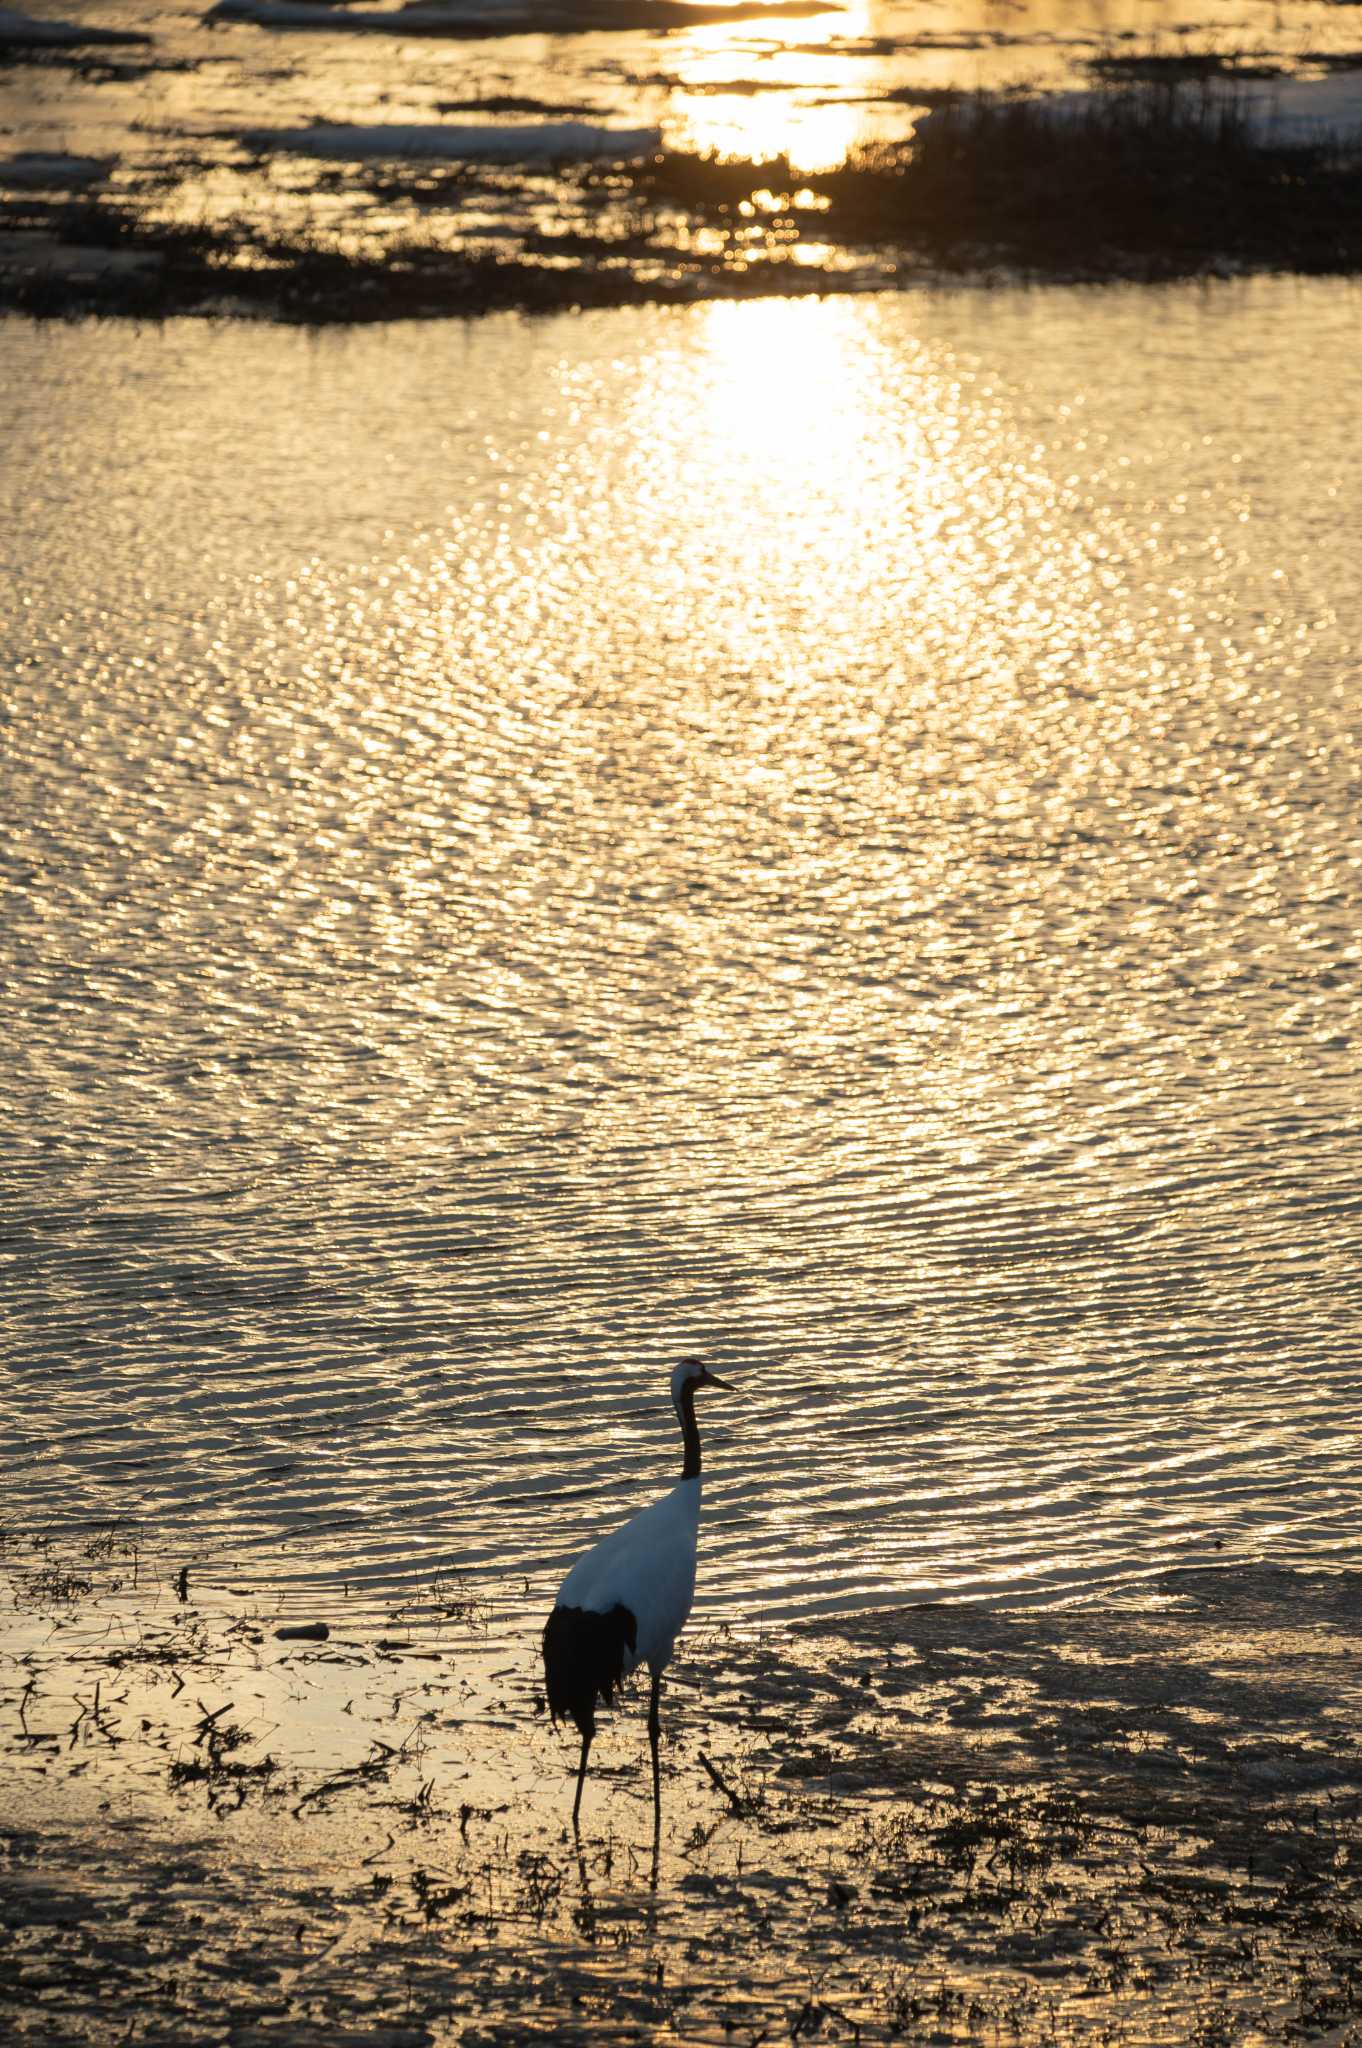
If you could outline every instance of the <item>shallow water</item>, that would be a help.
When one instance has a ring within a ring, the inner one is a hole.
[[[301,1576],[320,1602],[461,1570],[531,1611],[580,1544],[666,1479],[677,1451],[663,1378],[677,1354],[702,1349],[743,1391],[705,1411],[709,1498],[700,1601],[713,1617],[780,1616],[928,1596],[1051,1599],[1125,1585],[1169,1564],[1351,1556],[1358,1519],[1359,830],[1362,456],[1340,427],[1361,400],[1354,287],[1267,281],[1205,290],[929,294],[308,335],[247,327],[0,329],[0,555],[12,604],[0,639],[7,706],[1,1201],[13,1346],[0,1388],[9,1523],[138,1516],[173,1545],[246,1558],[256,1582]]]

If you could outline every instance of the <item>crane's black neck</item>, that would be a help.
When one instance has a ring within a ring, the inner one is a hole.
[[[677,1403],[683,1436],[684,1454],[682,1481],[697,1478],[701,1475],[701,1446],[694,1408],[695,1381],[689,1380],[683,1383],[678,1396]]]

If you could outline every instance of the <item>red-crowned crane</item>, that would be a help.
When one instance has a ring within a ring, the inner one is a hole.
[[[701,1485],[701,1449],[694,1408],[696,1390],[706,1386],[727,1387],[701,1360],[690,1358],[678,1364],[671,1378],[671,1394],[683,1434],[684,1456],[681,1480],[670,1492],[603,1539],[576,1563],[563,1582],[542,1636],[547,1699],[553,1721],[570,1714],[581,1736],[581,1753],[572,1818],[576,1831],[598,1698],[609,1707],[616,1685],[644,1661],[652,1674],[648,1722],[652,1762],[655,1843],[660,1831],[660,1683],[677,1637],[690,1612],[694,1592]]]

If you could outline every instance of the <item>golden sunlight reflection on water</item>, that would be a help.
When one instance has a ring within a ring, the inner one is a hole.
[[[1223,1553],[1331,1558],[1356,1519],[1359,749],[1349,685],[1362,639],[1357,453],[1335,422],[1357,379],[1352,288],[1284,283],[1217,293],[994,293],[766,304],[332,337],[174,325],[158,332],[8,330],[1,529],[22,607],[3,630],[13,716],[5,984],[14,1105],[0,1160],[21,1351],[0,1405],[17,1510],[45,1518],[133,1512],[275,1563],[283,1539],[324,1588],[407,1583],[442,1566],[521,1581],[533,1609],[566,1556],[671,1472],[668,1362],[703,1349],[745,1392],[711,1408],[704,1598],[722,1616],[941,1594],[1066,1596]]]
[[[851,148],[878,131],[873,106],[838,96],[847,92],[835,47],[872,34],[874,7],[855,3],[842,10],[791,23],[774,24],[769,40],[757,23],[707,25],[687,33],[671,71],[677,85],[667,111],[670,145],[702,154],[761,161],[785,156],[795,168],[810,171],[842,163]],[[858,93],[873,94],[875,68],[858,65],[852,85]]]

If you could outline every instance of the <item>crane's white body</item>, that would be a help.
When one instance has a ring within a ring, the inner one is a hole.
[[[637,1632],[633,1655],[626,1655],[626,1672],[645,1662],[656,1677],[664,1668],[692,1607],[695,1584],[701,1484],[699,1476],[680,1481],[670,1492],[605,1537],[573,1565],[560,1587],[556,1605],[604,1614],[621,1605],[635,1617]]]
[[[672,1374],[671,1394],[684,1442],[682,1477],[670,1492],[601,1540],[575,1564],[564,1579],[542,1635],[546,1701],[554,1722],[567,1715],[576,1723],[582,1743],[572,1821],[577,1828],[598,1699],[610,1706],[621,1679],[644,1662],[652,1672],[648,1724],[652,1764],[655,1858],[660,1840],[661,1814],[659,1747],[661,1676],[693,1603],[701,1490],[701,1447],[694,1409],[695,1392],[703,1386],[726,1386],[700,1359],[683,1359]]]

